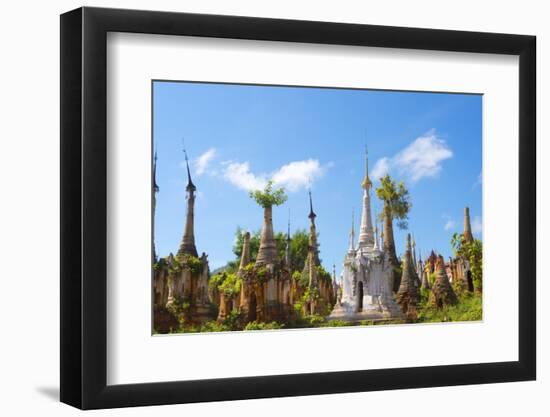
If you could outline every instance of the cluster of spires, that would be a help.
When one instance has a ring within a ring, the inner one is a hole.
[[[368,151],[366,148],[365,155],[366,170],[362,186],[364,190],[362,215],[358,245],[358,249],[371,247],[375,250],[384,250],[384,239],[383,228],[380,228],[380,237],[378,233],[378,220],[373,229],[370,205],[370,191],[373,186],[369,176],[368,163]],[[192,181],[187,153],[184,147],[187,176],[187,211],[183,237],[177,255],[189,254],[196,257],[198,254],[195,243],[194,230],[194,204],[196,187]],[[309,195],[310,211],[308,217],[310,221],[309,250],[312,254],[314,264],[319,265],[318,246],[316,238],[315,214],[313,207],[311,189]],[[420,252],[418,262],[416,256],[416,244],[414,238],[408,235],[406,251],[410,249],[411,261],[417,274],[422,276],[422,258]],[[464,213],[464,239],[468,242],[473,241],[470,219],[469,208],[465,206]],[[289,216],[286,242],[285,263],[290,269],[291,259],[290,214]],[[157,154],[155,150],[153,166],[153,210],[156,205],[156,194],[160,191],[156,179]],[[350,234],[349,253],[356,253],[355,242],[354,211],[352,209],[352,221]],[[249,263],[250,253],[243,249],[241,262],[246,261],[245,265]],[[420,285],[429,287],[429,281],[424,282],[424,276]],[[335,265],[333,263],[333,279],[336,283]],[[243,239],[250,239],[250,235],[247,231]]]
[[[368,148],[365,151],[365,176],[361,185],[364,190],[363,197],[363,204],[357,249],[360,250],[368,248],[372,248],[374,250],[380,250],[384,247],[383,240],[383,231],[380,227],[381,232],[379,237],[378,220],[375,215],[375,223],[373,228],[370,198],[370,193],[373,185],[369,176],[368,161]],[[355,241],[354,210],[352,209],[351,227],[348,250],[350,254],[356,252]]]

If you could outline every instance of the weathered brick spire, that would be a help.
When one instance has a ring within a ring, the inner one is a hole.
[[[372,187],[372,183],[369,177],[368,166],[368,150],[365,151],[366,167],[365,177],[362,183],[362,188],[364,189],[363,204],[358,246],[361,248],[374,246],[374,236],[371,213],[370,195],[370,191]]]
[[[419,300],[418,285],[418,279],[412,257],[411,250],[411,235],[407,233],[406,248],[405,253],[403,258],[401,283],[397,292],[397,301],[400,305],[404,314],[415,314],[417,305]]]
[[[318,246],[317,242],[316,229],[315,221],[316,215],[313,211],[311,189],[309,192],[310,212],[308,216],[310,220],[309,248],[312,252],[314,263],[315,266],[319,265]]]
[[[473,235],[472,235],[470,219],[469,207],[465,207],[464,210],[464,230],[463,234],[465,242],[472,242],[473,240]]]
[[[438,308],[442,308],[446,305],[452,305],[457,303],[457,297],[450,283],[445,270],[445,263],[443,257],[439,255],[436,262],[436,271],[435,269],[436,277],[432,288],[432,292],[430,302]]]
[[[188,161],[187,152],[184,150],[188,179],[188,183],[186,187],[187,194],[187,209],[184,233],[178,253],[178,255],[188,254],[197,257],[198,255],[195,244],[194,231],[194,205],[196,188],[192,181]]]
[[[243,238],[243,245],[241,257],[240,266],[239,268],[240,270],[247,266],[250,262],[250,234],[248,231],[244,233]]]
[[[264,209],[264,220],[262,229],[260,245],[256,261],[256,265],[262,265],[275,264],[277,256],[277,252],[276,243],[274,237],[272,217],[272,206],[266,206]]]

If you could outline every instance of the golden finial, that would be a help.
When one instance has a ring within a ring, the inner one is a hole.
[[[366,190],[371,188],[372,187],[372,183],[369,177],[368,162],[368,149],[366,145],[365,146],[366,168],[365,177],[362,183],[362,188],[366,189]]]

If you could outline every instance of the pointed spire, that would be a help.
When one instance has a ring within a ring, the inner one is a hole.
[[[187,154],[184,146],[183,150],[185,157],[188,179],[188,184],[186,188],[188,194],[187,203],[187,209],[184,233],[178,253],[178,255],[188,254],[197,257],[198,253],[195,245],[194,232],[194,201],[196,188],[191,179],[190,171],[189,167]]]
[[[359,248],[373,247],[374,243],[374,237],[371,214],[370,191],[372,184],[369,178],[368,173],[368,152],[366,149],[366,175],[362,185],[364,189],[363,198],[363,204],[361,222],[359,238]]]
[[[473,235],[472,235],[470,219],[469,207],[465,207],[464,210],[464,230],[463,234],[465,242],[472,242],[473,240]]]
[[[309,189],[309,196],[310,208],[310,212],[308,217],[313,221],[313,220],[316,216],[316,215],[313,210],[312,199],[311,189],[310,191]]]
[[[250,234],[247,230],[243,236],[243,245],[240,264],[239,269],[240,270],[244,269],[250,262]]]
[[[458,301],[455,293],[449,281],[445,268],[445,263],[443,257],[440,255],[437,256],[435,272],[436,276],[435,281],[432,287],[432,293],[430,299],[430,303],[434,305],[438,308],[442,308],[446,305],[454,305]]]
[[[416,309],[419,299],[418,286],[419,288],[419,281],[416,272],[416,266],[412,264],[411,247],[411,238],[410,234],[407,234],[405,253],[403,257],[401,282],[397,294],[397,301],[401,306],[403,313],[410,315],[416,314]]]
[[[372,186],[372,183],[369,177],[368,160],[368,149],[366,145],[365,146],[365,154],[366,166],[365,177],[362,183],[362,187],[367,190],[368,188],[369,190]]]
[[[310,212],[308,216],[310,220],[310,227],[309,246],[313,253],[313,257],[315,265],[319,265],[318,249],[316,229],[315,221],[316,215],[313,210],[311,190],[309,190],[309,194]]]
[[[157,154],[156,149],[154,153],[153,172],[153,188],[155,193],[158,193],[159,189],[156,179],[156,174],[157,158]]]
[[[192,192],[196,191],[196,188],[192,181],[190,171],[188,160],[188,157],[185,148],[183,148],[183,150],[185,157],[188,180],[188,183],[186,189],[188,192]]]
[[[355,240],[354,221],[354,209],[352,209],[352,213],[351,228],[349,242],[349,252],[355,252]]]

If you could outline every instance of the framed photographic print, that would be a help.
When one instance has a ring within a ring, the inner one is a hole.
[[[61,401],[85,409],[531,380],[536,376],[535,257],[535,38],[531,36],[146,11],[82,8],[61,15]]]

